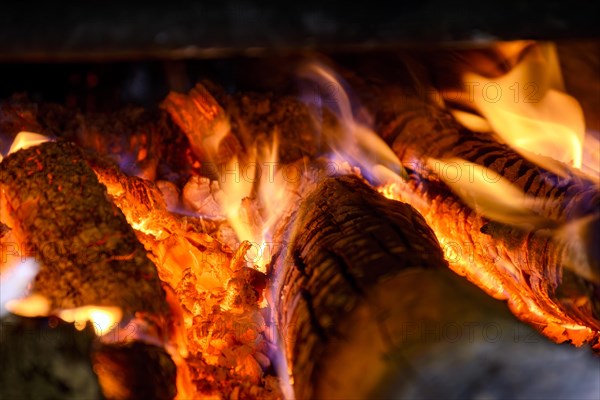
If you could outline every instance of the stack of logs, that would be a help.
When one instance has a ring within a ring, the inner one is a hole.
[[[529,260],[516,265],[518,278],[505,277],[477,245],[474,264],[499,282],[505,294],[488,294],[510,300],[512,311],[554,342],[590,343],[599,351],[599,282],[562,269],[562,254],[549,237],[490,222],[461,202],[431,171],[409,168],[406,189],[423,200],[412,205],[385,198],[357,175],[329,176],[308,180],[297,192],[299,206],[286,210],[275,232],[276,241],[286,243],[268,267],[268,295],[278,326],[283,357],[271,357],[284,382],[290,377],[297,398],[364,398],[404,396],[431,397],[477,397],[501,390],[501,398],[527,393],[522,382],[507,382],[514,367],[526,376],[532,367],[522,365],[522,354],[535,354],[540,363],[551,362],[565,348],[554,346],[508,314],[506,307],[449,271],[436,234],[458,242],[500,244],[510,257],[525,250]],[[294,98],[257,94],[228,95],[210,82],[195,87],[188,95],[170,94],[159,111],[124,110],[113,115],[81,115],[56,105],[31,103],[24,96],[15,96],[0,105],[0,135],[9,142],[19,131],[33,131],[59,139],[6,156],[0,165],[0,185],[4,204],[1,221],[10,226],[14,235],[37,251],[42,266],[32,289],[49,298],[54,309],[105,304],[122,308],[126,321],[141,319],[154,343],[97,344],[92,352],[91,331],[77,332],[64,323],[46,320],[12,319],[2,331],[2,397],[27,392],[31,397],[98,398],[172,398],[175,394],[174,364],[160,343],[167,343],[174,330],[173,314],[156,269],[130,223],[97,176],[97,167],[111,159],[141,187],[156,188],[150,181],[169,181],[180,190],[190,177],[214,173],[202,168],[243,152],[256,140],[270,140],[274,131],[284,132],[279,157],[284,164],[308,158],[318,168],[317,158],[324,145],[308,108]],[[361,80],[354,82],[376,120],[376,130],[408,167],[417,159],[459,157],[493,169],[527,193],[546,200],[538,212],[558,223],[598,214],[600,196],[595,184],[577,176],[557,177],[526,160],[491,137],[464,129],[441,107],[417,98],[408,102],[404,87],[374,85]],[[573,370],[571,375],[597,373],[598,363],[587,354],[569,348],[565,354],[587,367]],[[66,346],[64,340],[33,342],[19,333],[28,328],[74,339]],[[450,326],[473,326],[475,330],[451,340],[442,333]],[[89,366],[80,375],[66,376],[60,368],[75,368],[82,363]],[[494,354],[496,360],[474,369],[472,364]],[[590,263],[598,278],[598,257],[589,251]],[[542,385],[536,393],[556,394],[558,389]],[[477,283],[476,273],[467,268],[461,272]],[[91,356],[103,395],[89,367]],[[45,350],[20,352],[31,343]],[[590,237],[598,237],[599,223],[592,224]],[[57,250],[87,249],[85,260],[80,253]],[[530,310],[531,302],[542,312],[537,316]],[[233,388],[222,397],[236,396]],[[59,246],[46,246],[48,239]],[[559,209],[545,205],[560,203]]]

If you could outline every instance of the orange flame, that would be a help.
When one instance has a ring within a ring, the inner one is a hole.
[[[16,136],[7,154],[11,154],[21,149],[26,149],[40,144],[51,140],[46,136],[36,133],[24,131],[20,131]]]
[[[468,100],[484,116],[491,127],[503,140],[526,157],[541,166],[560,175],[564,175],[564,170],[552,160],[558,160],[579,169],[582,167],[582,157],[585,132],[582,108],[575,99],[564,92],[564,87],[555,46],[549,42],[528,48],[521,62],[503,76],[491,79],[468,71],[462,78],[469,96]],[[466,126],[475,130],[482,130],[482,126],[477,118],[454,113],[456,117]]]
[[[122,318],[122,310],[118,307],[93,306],[89,305],[71,309],[63,309],[58,312],[58,316],[65,321],[75,324],[75,327],[81,330],[83,329],[88,321],[91,322],[97,336],[102,336],[108,333]]]
[[[253,265],[262,272],[266,272],[266,267],[271,258],[271,247],[272,231],[282,212],[293,199],[293,189],[299,181],[301,172],[299,168],[281,165],[278,160],[278,136],[275,132],[273,142],[269,145],[254,144],[249,153],[249,157],[243,161],[234,156],[227,164],[220,178],[220,185],[225,194],[222,205],[228,221],[235,232],[240,242],[246,242],[250,244],[245,257],[249,264]],[[253,192],[258,194],[258,202],[252,199]]]

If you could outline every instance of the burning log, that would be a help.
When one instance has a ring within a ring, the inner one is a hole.
[[[35,256],[42,265],[35,281],[33,291],[46,297],[55,311],[88,306],[118,306],[127,322],[137,315],[150,324],[146,332],[137,332],[138,338],[152,338],[157,343],[161,343],[171,317],[156,269],[121,212],[109,199],[104,185],[99,183],[94,172],[78,148],[68,142],[48,142],[34,147],[20,150],[6,157],[0,166],[0,184],[2,189],[3,217],[11,227],[22,247],[14,249],[18,256]],[[155,398],[171,398],[175,392],[175,376],[173,363],[164,349],[142,343],[127,344],[105,344],[94,352],[95,369],[99,376],[104,395],[110,398],[148,398],[149,390]],[[160,386],[150,386],[147,382],[162,382]],[[114,327],[102,326],[106,330]]]
[[[539,167],[490,135],[471,131],[461,126],[449,112],[399,86],[373,88],[365,86],[364,97],[375,116],[377,131],[393,149],[408,171],[408,181],[395,193],[395,197],[411,202],[421,212],[440,240],[453,269],[460,274],[466,276],[496,298],[507,299],[514,313],[556,342],[570,341],[577,345],[590,341],[598,346],[600,304],[598,300],[599,267],[596,243],[600,229],[599,207],[600,195],[596,184],[557,162],[551,161],[566,173],[562,176]],[[527,226],[502,223],[490,220],[463,202],[444,182],[443,171],[437,170],[427,159],[459,159],[483,166],[491,179],[506,179],[527,196],[534,198],[531,212],[541,224]],[[559,238],[557,229],[575,220],[586,221],[584,235],[570,238],[579,249],[573,251],[573,242]]]
[[[600,366],[594,356],[587,351],[558,347],[515,319],[503,305],[445,268],[446,262],[433,233],[419,213],[408,204],[391,202],[378,194],[357,177],[343,176],[308,185],[298,209],[281,222],[278,236],[290,238],[281,253],[273,260],[274,304],[296,398],[476,398],[485,395],[511,398],[528,394],[545,398],[565,389],[556,387],[538,369],[527,362],[533,357],[555,372],[563,371],[562,363],[568,358],[576,365],[585,365],[573,377],[589,376],[592,381]],[[596,384],[570,389],[584,397],[599,391]],[[540,374],[535,383],[517,377]]]
[[[204,85],[199,83],[188,94],[170,93],[160,106],[168,113],[189,139],[193,150],[200,160],[223,164],[233,156],[239,156],[243,147],[247,150],[258,141],[272,142],[274,133],[285,133],[286,138],[279,149],[280,160],[285,163],[292,162],[306,155],[314,156],[319,147],[320,139],[319,134],[312,123],[308,107],[293,97],[277,96],[265,94],[247,93],[228,96],[214,84],[205,81]]]
[[[93,171],[84,160],[80,151],[72,144],[64,142],[49,142],[31,148],[18,151],[6,157],[0,165],[0,184],[4,206],[3,217],[22,243],[21,254],[39,257],[41,268],[34,285],[34,290],[48,298],[53,308],[60,309],[74,308],[87,305],[118,306],[126,316],[132,316],[139,311],[157,317],[166,317],[168,310],[155,266],[149,260],[143,247],[137,240],[134,232],[119,209],[108,199],[105,187],[99,183]],[[138,283],[133,286],[129,283],[133,281]]]
[[[48,103],[39,104],[32,101],[24,94],[16,94],[0,103],[0,131],[8,143],[21,131],[35,132],[51,137],[57,137],[76,143],[79,147],[90,150],[111,158],[125,173],[148,179],[165,179],[180,184],[185,183],[198,163],[190,147],[190,143],[166,112],[130,107],[111,113],[81,113],[58,104]]]
[[[278,276],[274,295],[279,325],[282,329],[297,398],[310,398],[316,395],[322,396],[330,378],[336,376],[338,394],[346,393],[359,398],[366,398],[371,390],[395,367],[381,365],[364,377],[357,376],[361,365],[377,364],[391,349],[384,345],[372,351],[374,341],[386,343],[386,332],[381,325],[391,313],[397,318],[403,318],[402,314],[393,313],[396,285],[405,279],[404,274],[442,267],[446,264],[441,250],[432,232],[418,213],[408,205],[387,200],[355,176],[325,179],[302,202],[298,210],[290,217],[289,242],[286,249],[274,260],[274,273]],[[349,364],[341,365],[329,360],[346,360],[351,354],[353,358]]]

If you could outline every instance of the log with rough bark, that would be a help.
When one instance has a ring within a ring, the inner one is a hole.
[[[399,85],[368,85],[363,78],[352,81],[358,84],[362,98],[375,117],[377,131],[386,141],[408,169],[408,179],[398,192],[399,198],[414,204],[434,230],[446,250],[452,250],[450,266],[458,273],[466,276],[496,298],[507,299],[511,308],[516,315],[556,342],[570,341],[577,345],[590,341],[600,351],[600,289],[598,279],[600,272],[597,242],[600,232],[600,193],[595,182],[564,167],[564,177],[536,165],[489,134],[473,132],[461,126],[448,111]],[[486,167],[491,177],[498,174],[529,196],[534,197],[533,212],[551,225],[527,228],[490,221],[461,201],[426,162],[427,158],[438,159],[458,158]],[[578,220],[587,221],[584,233],[573,242],[582,247],[573,251],[572,243],[561,239],[553,228]]]
[[[137,239],[133,230],[121,212],[109,199],[105,187],[101,184],[77,147],[67,142],[48,142],[37,146],[18,151],[4,158],[0,166],[0,186],[2,190],[3,210],[2,218],[13,230],[20,243],[21,254],[35,256],[41,263],[40,271],[36,278],[33,290],[48,298],[53,308],[61,309],[91,305],[120,307],[126,317],[132,317],[139,312],[159,318],[168,316],[168,308],[156,269],[147,256],[144,248]],[[133,287],[129,282],[138,282]]]
[[[145,320],[145,332],[140,332],[140,337],[154,337],[157,343],[163,342],[172,326],[170,312],[155,265],[148,259],[145,250],[120,210],[109,198],[105,186],[100,183],[91,167],[86,162],[83,153],[71,142],[47,142],[6,156],[0,165],[0,187],[2,191],[2,220],[10,226],[18,242],[11,247],[17,257],[26,256],[35,257],[40,263],[40,270],[34,282],[33,292],[41,294],[49,300],[52,309],[67,309],[84,306],[116,306],[122,310],[125,323],[135,317]],[[144,394],[157,388],[146,383],[162,380],[160,398],[169,398],[166,394],[175,391],[175,374],[165,366],[174,367],[165,349],[139,343],[131,345],[106,345],[95,352],[95,362],[103,372],[100,381],[104,395],[110,398],[147,398]],[[135,377],[133,386],[118,377],[123,375]],[[85,391],[78,391],[75,396],[85,396]],[[130,363],[122,362],[129,357]]]
[[[302,198],[298,209],[282,220],[276,236],[287,241],[273,262],[273,300],[290,379],[296,398],[358,399],[367,398],[473,398],[491,396],[500,398],[543,397],[569,393],[584,397],[594,397],[600,390],[593,378],[600,370],[600,363],[588,350],[560,347],[540,336],[532,329],[516,320],[503,303],[495,300],[448,269],[437,240],[421,215],[409,205],[386,199],[355,176],[343,176],[301,186]],[[553,383],[552,373],[568,373],[566,380],[588,383],[567,388]],[[562,362],[572,362],[582,367],[576,371],[563,371]],[[533,357],[548,368],[543,372],[539,371],[539,364],[529,362]],[[523,377],[537,375],[535,383]]]
[[[385,199],[356,176],[344,176],[337,178],[329,178],[317,184],[283,225],[288,227],[279,232],[280,237],[289,237],[281,253],[274,261],[273,273],[276,281],[273,297],[278,315],[278,323],[283,332],[288,362],[291,369],[297,398],[310,398],[324,394],[330,377],[337,376],[337,394],[352,393],[354,397],[364,398],[391,372],[387,365],[377,363],[389,350],[385,331],[379,329],[395,306],[387,295],[395,292],[394,286],[406,271],[423,270],[442,267],[446,264],[437,241],[423,219],[411,206]],[[371,364],[372,368],[367,376],[360,377],[362,366]],[[342,366],[330,360],[346,360]],[[374,342],[381,346],[373,349]]]

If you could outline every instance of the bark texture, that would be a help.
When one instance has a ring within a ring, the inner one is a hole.
[[[373,190],[358,177],[344,176],[322,180],[303,200],[298,210],[290,217],[288,230],[282,234],[289,235],[286,246],[274,262],[275,285],[274,294],[279,326],[283,329],[287,358],[292,374],[297,398],[310,398],[316,394],[332,372],[325,369],[326,361],[340,352],[348,354],[356,351],[352,366],[360,365],[367,359],[385,355],[381,353],[370,355],[366,343],[386,337],[385,329],[380,323],[395,304],[383,302],[389,283],[406,270],[438,268],[447,265],[434,235],[418,212],[408,205],[388,200]],[[338,379],[360,391],[356,396],[365,397],[387,371],[383,367],[367,377],[364,385],[354,385],[353,374],[340,374]],[[376,333],[376,338],[362,337],[363,343],[352,343],[352,323],[358,320],[365,324],[360,328]],[[345,343],[341,349],[338,342]]]
[[[100,183],[78,149],[72,144],[65,142],[48,142],[41,145],[19,151],[6,157],[0,165],[0,185],[7,215],[3,215],[21,242],[21,254],[37,257],[42,265],[34,284],[34,290],[46,296],[54,308],[71,308],[86,305],[119,306],[126,316],[132,316],[137,312],[147,313],[157,317],[167,316],[168,309],[155,266],[146,256],[146,252],[122,213],[109,199],[105,187]]]
[[[392,148],[409,172],[407,181],[399,191],[399,198],[414,204],[434,230],[445,250],[451,251],[450,265],[456,272],[467,277],[496,298],[507,299],[515,314],[557,342],[570,341],[578,345],[588,341],[597,344],[600,330],[600,293],[598,282],[563,267],[569,263],[585,269],[593,277],[600,276],[598,248],[595,244],[600,236],[600,193],[596,184],[589,179],[572,172],[565,166],[565,175],[561,176],[539,167],[496,139],[493,135],[469,131],[460,125],[449,112],[438,105],[420,98],[402,86],[365,86],[362,80],[360,93],[375,116],[376,130]],[[548,220],[555,228],[582,218],[590,218],[576,244],[583,246],[574,253],[568,242],[557,238],[552,227],[536,227],[525,229],[490,221],[466,205],[440,180],[439,173],[426,165],[427,158],[442,159],[453,157],[459,158],[487,167],[491,175],[498,173],[527,195],[534,197],[533,211]]]

